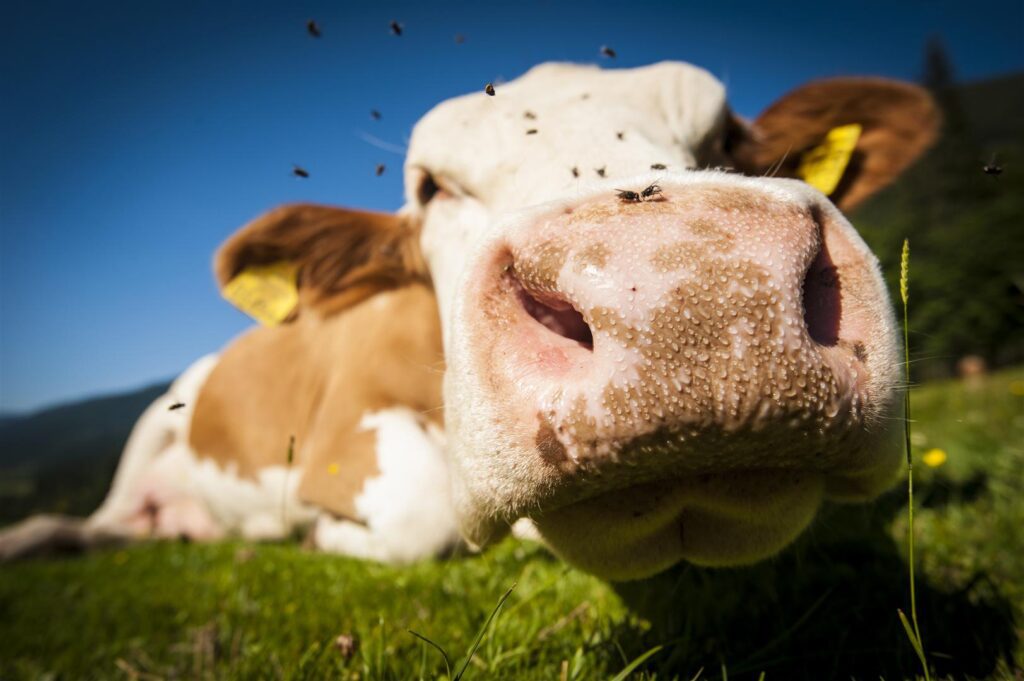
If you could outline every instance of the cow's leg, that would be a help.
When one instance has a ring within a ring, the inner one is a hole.
[[[376,432],[376,450],[379,475],[368,479],[354,502],[359,522],[321,515],[315,525],[313,539],[314,545],[325,551],[393,563],[402,563],[442,554],[458,542],[458,531],[451,497],[448,470],[443,453],[443,435],[437,427],[424,421],[415,411],[405,408],[392,408],[365,415],[360,427]]]
[[[89,548],[117,545],[129,541],[131,536],[125,534],[87,527],[84,519],[57,515],[35,515],[0,532],[0,562],[32,557],[68,553],[77,553]]]

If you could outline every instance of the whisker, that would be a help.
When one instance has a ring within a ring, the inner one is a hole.
[[[793,147],[790,145],[780,159],[770,167],[763,177],[775,177],[775,176],[781,168],[788,156]]]

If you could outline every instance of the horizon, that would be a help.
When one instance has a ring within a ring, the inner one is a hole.
[[[401,157],[386,147],[402,147],[415,121],[441,100],[480,89],[486,81],[510,80],[541,61],[576,61],[621,69],[673,58],[703,66],[726,84],[734,110],[751,118],[787,91],[812,78],[859,73],[918,81],[927,39],[942,39],[960,84],[1024,72],[1024,5],[1000,1],[984,13],[957,4],[861,5],[857,12],[801,2],[799,24],[775,9],[747,1],[719,7],[680,7],[672,3],[652,3],[641,13],[607,2],[588,7],[535,2],[493,10],[466,3],[427,8],[411,3],[353,9],[316,1],[298,7],[259,2],[235,6],[159,2],[142,6],[103,2],[85,6],[53,1],[3,9],[0,121],[5,152],[0,160],[0,416],[22,416],[55,406],[129,392],[171,380],[200,356],[218,350],[254,322],[221,299],[209,268],[215,247],[254,216],[283,202],[305,200],[390,211],[402,205]],[[322,38],[310,38],[304,25],[312,18],[322,27]],[[308,181],[289,176],[293,163],[311,171]],[[605,43],[617,50],[617,59],[602,59],[597,52]],[[388,33],[392,19],[404,24],[401,38]],[[383,177],[373,175],[378,162],[388,165]],[[373,108],[382,112],[382,121],[370,120]]]

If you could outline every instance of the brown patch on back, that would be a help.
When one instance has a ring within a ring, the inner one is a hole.
[[[354,501],[362,490],[366,481],[380,474],[376,451],[377,435],[375,430],[365,431],[357,429],[358,421],[351,423],[347,418],[339,427],[315,435],[315,441],[308,443],[313,453],[302,468],[299,496],[302,501],[328,510],[336,516],[359,520]]]
[[[298,496],[304,501],[350,518],[354,513],[352,503],[366,479],[378,473],[374,434],[357,431],[359,422],[367,412],[398,406],[408,407],[441,425],[443,357],[437,308],[432,292],[424,286],[412,286],[380,294],[326,320],[309,314],[294,324],[251,330],[226,349],[198,395],[189,440],[198,457],[212,459],[224,468],[235,468],[242,477],[254,478],[267,466],[287,466],[287,441],[292,434],[296,439],[294,469],[302,475]],[[331,464],[337,464],[338,475],[330,475]]]

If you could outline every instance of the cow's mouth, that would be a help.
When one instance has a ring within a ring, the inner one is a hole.
[[[752,563],[778,552],[800,534],[812,520],[823,499],[825,486],[822,476],[791,471],[765,470],[691,476],[674,480],[639,484],[616,490],[539,515],[532,520],[541,534],[563,557],[590,572],[611,580],[628,580],[653,574],[681,560],[712,566]]]

